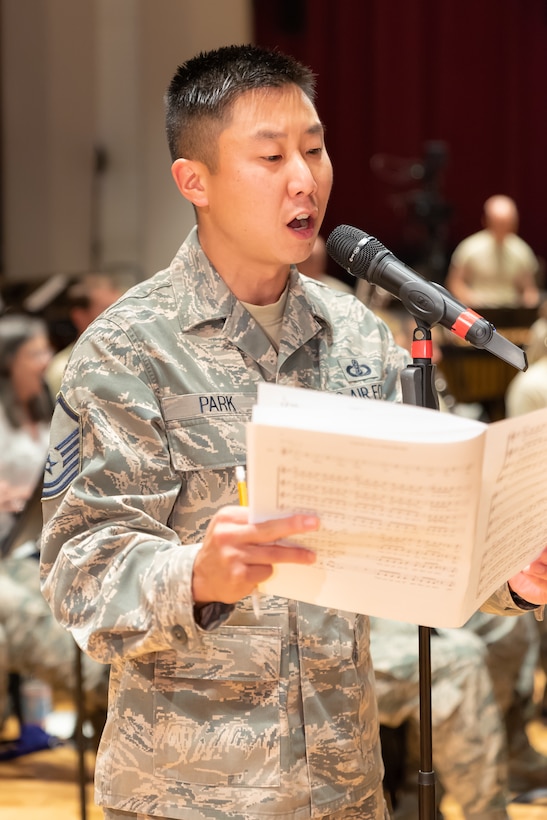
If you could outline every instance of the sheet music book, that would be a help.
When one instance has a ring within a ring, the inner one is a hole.
[[[316,550],[317,558],[315,565],[277,564],[272,578],[260,586],[262,592],[326,606],[433,627],[460,627],[498,587],[538,556],[547,542],[547,409],[489,424],[425,408],[357,398],[265,383],[259,386],[258,399],[247,429],[248,483],[251,520],[256,522],[301,511],[318,513],[322,528],[290,540]]]

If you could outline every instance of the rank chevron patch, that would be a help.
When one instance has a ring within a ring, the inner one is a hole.
[[[45,466],[42,498],[47,499],[60,494],[70,485],[78,473],[80,461],[80,427],[78,415],[68,404],[60,393],[57,400],[57,410],[55,418],[55,430],[60,441],[56,443],[51,442]]]

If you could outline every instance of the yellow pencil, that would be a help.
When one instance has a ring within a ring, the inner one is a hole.
[[[248,506],[248,497],[246,479],[245,468],[242,466],[236,466],[236,475],[238,492],[239,498],[239,502],[241,506]]]
[[[236,474],[239,502],[241,506],[248,506],[248,494],[247,489],[245,468],[242,466],[236,466]],[[253,611],[256,618],[259,619],[260,615],[260,597],[258,589],[256,587],[252,593],[252,599]]]

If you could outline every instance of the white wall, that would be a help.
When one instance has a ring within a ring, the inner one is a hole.
[[[104,153],[105,169],[97,174],[95,192],[96,222],[96,237],[95,260],[99,266],[104,261],[140,263],[142,258],[142,147],[141,90],[139,55],[140,26],[139,21],[139,4],[132,0],[95,0],[96,12],[96,37],[95,73],[97,108],[95,127],[97,148]]]
[[[2,255],[5,277],[11,279],[43,277],[60,270],[79,270],[88,266],[91,220],[91,178],[93,162],[94,100],[94,33],[92,0],[80,0],[76,3],[65,0],[2,0],[1,74],[2,86]]]
[[[233,42],[251,41],[251,0],[59,0],[2,0],[2,124],[4,278],[10,281],[49,277],[50,273],[79,271],[104,264],[129,263],[147,276],[168,264],[193,222],[193,210],[179,195],[170,174],[170,160],[164,133],[163,94],[177,65],[198,51]],[[102,173],[94,174],[95,149],[99,147],[106,160]]]

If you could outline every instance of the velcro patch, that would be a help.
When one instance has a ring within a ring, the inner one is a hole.
[[[366,379],[371,375],[372,371],[371,368],[365,361],[355,358],[339,358],[338,362],[344,373],[346,379],[350,382]]]
[[[220,416],[232,414],[249,415],[252,407],[256,402],[256,395],[249,393],[209,393],[207,394],[192,394],[178,395],[162,398],[161,402],[166,422],[182,420],[207,416]]]

